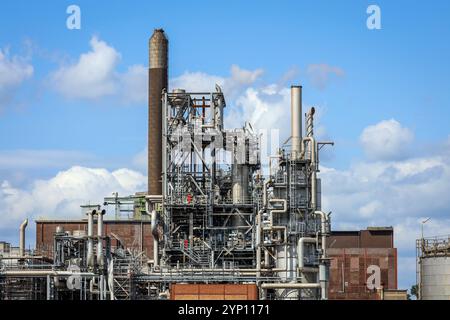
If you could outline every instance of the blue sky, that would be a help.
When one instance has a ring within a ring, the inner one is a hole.
[[[304,104],[318,108],[317,130],[321,138],[335,140],[336,146],[322,157],[323,179],[331,179],[328,185],[324,181],[324,202],[334,213],[335,228],[363,228],[371,224],[397,226],[401,265],[410,267],[414,252],[412,242],[420,230],[418,222],[424,216],[433,216],[430,233],[450,233],[449,211],[450,203],[439,195],[450,186],[450,128],[450,41],[450,4],[447,0],[424,3],[405,1],[231,1],[224,2],[186,1],[155,2],[143,1],[3,1],[0,13],[0,47],[5,65],[21,67],[24,72],[16,83],[7,85],[1,81],[7,75],[0,75],[0,147],[0,182],[4,185],[0,198],[0,216],[7,218],[16,210],[0,229],[0,235],[16,243],[15,225],[23,216],[56,215],[67,208],[62,200],[40,207],[33,206],[44,185],[53,193],[64,180],[79,174],[91,181],[101,176],[104,181],[113,181],[126,193],[145,186],[145,166],[142,161],[147,139],[147,113],[145,95],[134,94],[132,101],[122,98],[130,95],[120,87],[128,79],[133,79],[130,86],[140,82],[148,61],[148,38],[156,27],[164,28],[170,40],[170,76],[172,83],[191,85],[200,81],[219,80],[233,97],[228,100],[229,125],[242,121],[244,115],[253,115],[263,125],[269,123],[282,129],[286,116],[274,120],[258,117],[258,108],[246,109],[246,103],[267,106],[271,100],[282,111],[286,88],[295,83],[303,84]],[[103,79],[115,88],[107,94],[94,94],[88,97],[80,95],[77,81],[70,93],[55,74],[77,64],[81,55],[93,51],[92,41],[95,37],[104,51],[111,53],[110,74]],[[368,30],[366,9],[371,3],[381,7],[382,30]],[[66,9],[71,3],[81,7],[81,30],[68,30]],[[407,211],[402,204],[415,195],[424,198],[424,210],[419,203]],[[400,277],[400,286],[407,287],[415,281],[412,269]],[[116,171],[122,168],[142,174],[126,181]],[[23,210],[12,204],[12,194],[21,200],[24,194],[27,202]],[[264,90],[271,85],[277,85],[277,94],[268,98]],[[106,171],[69,171],[75,166]],[[340,187],[349,191],[348,197],[334,190]],[[106,184],[97,192],[111,192]],[[74,201],[85,199],[69,192]],[[137,66],[136,74],[129,72],[131,66]],[[394,133],[386,137],[378,131]],[[339,187],[332,178],[343,182]]]

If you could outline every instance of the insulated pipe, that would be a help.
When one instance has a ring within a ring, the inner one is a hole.
[[[309,142],[309,145],[311,160],[312,171],[311,176],[311,206],[315,211],[317,203],[316,197],[317,195],[317,188],[316,167],[316,159],[317,161],[316,154],[316,143],[314,137],[306,137],[304,138],[303,139],[303,146],[302,153],[301,157],[303,158],[305,154],[306,148],[306,142]]]
[[[321,298],[325,300],[328,299],[328,272],[327,267],[325,263],[325,259],[327,258],[326,247],[326,239],[328,231],[327,228],[328,220],[328,216],[325,212],[321,211],[315,211],[314,214],[320,216],[321,220],[321,233],[322,239],[321,237],[322,255],[322,262],[319,266],[319,280],[321,287]]]
[[[98,211],[97,230],[98,239],[97,246],[97,264],[101,267],[105,266],[104,265],[103,248],[103,216],[106,212],[107,211],[103,210],[99,212]]]
[[[256,243],[257,247],[256,258],[257,279],[258,278],[260,277],[261,263],[261,214],[263,210],[260,210],[258,213],[256,223],[257,221],[256,230]]]
[[[302,86],[291,86],[291,136],[292,146],[291,151],[293,159],[299,159],[301,152],[302,130]]]
[[[270,198],[269,203],[273,203],[280,202],[283,204],[283,209],[274,209],[270,210],[270,223],[273,224],[273,213],[286,213],[287,211],[287,200],[285,199],[271,199]]]
[[[94,219],[94,215],[96,212],[96,210],[92,210],[87,213],[88,217],[88,248],[87,259],[87,263],[89,267],[94,267],[94,246],[93,239],[94,233],[93,229]]]
[[[25,231],[28,224],[28,219],[25,219],[20,226],[20,230],[19,245],[19,254],[21,257],[25,256]]]
[[[316,283],[263,283],[262,285],[261,283],[261,288],[266,289],[305,289],[320,288],[320,284]]]
[[[325,212],[321,211],[315,211],[314,214],[320,216],[321,220],[321,224],[322,250],[322,257],[325,258],[326,258],[326,236],[328,232],[327,228],[328,220],[328,216]]]
[[[261,268],[261,251],[262,239],[261,235],[262,231],[262,213],[267,209],[268,201],[267,203],[268,194],[267,196],[268,190],[267,192],[268,186],[271,182],[272,184],[272,180],[269,178],[268,180],[264,182],[263,187],[263,208],[258,212],[258,216],[257,239],[257,267],[256,269],[258,278],[260,276]]]
[[[301,271],[304,267],[304,244],[307,243],[315,243],[317,242],[316,238],[312,238],[302,237],[304,238],[299,238],[298,243],[297,249],[298,251],[297,255],[298,257],[298,267]]]
[[[268,180],[264,182],[263,187],[263,207],[266,208],[267,208],[267,204],[268,204],[267,200],[268,194],[267,196],[268,190],[267,192],[268,186],[268,185],[272,183],[272,180],[269,178]]]
[[[4,271],[3,270],[2,275],[6,276],[15,277],[28,277],[51,276],[73,276],[92,277],[97,276],[93,273],[85,272],[74,272],[66,271],[44,270],[7,270],[9,271]]]
[[[267,268],[270,266],[269,260],[270,258],[269,251],[266,249],[264,253],[264,260],[265,262],[264,267]]]
[[[158,237],[159,237],[157,230],[157,214],[155,210],[153,210],[151,214],[151,232],[153,236],[153,254],[154,266],[157,267],[159,266],[159,252],[158,254],[159,246],[159,241]]]

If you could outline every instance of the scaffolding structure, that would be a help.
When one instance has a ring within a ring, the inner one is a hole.
[[[263,175],[261,168],[260,139],[248,123],[243,128],[225,129],[224,122],[225,97],[218,85],[215,92],[189,92],[179,89],[162,94],[162,194],[119,197],[117,193],[105,198],[103,205],[81,206],[87,217],[87,230],[67,231],[57,226],[50,254],[45,254],[46,260],[36,254],[22,253],[13,264],[6,265],[0,256],[0,299],[78,299],[82,300],[129,299],[168,299],[172,283],[211,284],[253,284],[257,286],[260,299],[327,299],[328,283],[328,259],[326,251],[326,240],[330,231],[330,216],[321,211],[321,184],[316,175],[319,170],[319,149],[330,142],[316,142],[313,133],[314,107],[305,116],[305,137],[302,132],[301,87],[291,87],[291,138],[269,160],[269,175]],[[151,233],[153,237],[153,257],[148,257],[141,251],[128,248],[114,234],[104,235],[103,217],[109,205],[114,205],[114,216],[116,220],[135,218],[151,222]],[[111,240],[120,242],[118,246],[112,247]],[[94,221],[97,225],[97,235],[94,234]]]

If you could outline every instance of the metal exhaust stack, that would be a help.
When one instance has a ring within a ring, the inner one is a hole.
[[[153,195],[162,195],[162,190],[161,176],[162,170],[162,96],[162,91],[168,89],[168,42],[163,29],[155,29],[149,41],[149,97],[148,101],[149,107],[148,130],[148,194]]]
[[[19,245],[19,254],[22,258],[25,254],[25,231],[28,223],[28,219],[25,219],[20,226],[20,230]]]
[[[293,159],[299,159],[301,154],[302,134],[302,86],[291,86],[291,138],[292,148],[291,150]]]

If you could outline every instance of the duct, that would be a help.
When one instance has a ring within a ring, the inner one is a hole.
[[[97,244],[97,263],[99,267],[103,267],[104,266],[103,247],[103,216],[106,212],[107,211],[103,210],[99,212],[98,211],[97,230],[98,241]]]
[[[92,268],[94,267],[94,246],[93,239],[94,233],[93,229],[94,219],[94,215],[96,212],[96,210],[92,210],[87,213],[88,217],[88,245],[87,262],[88,266]]]
[[[293,159],[299,159],[301,152],[302,130],[302,86],[291,86],[291,140],[292,146],[291,151]]]
[[[25,246],[26,248],[25,241],[25,231],[28,224],[28,219],[25,219],[20,226],[20,230],[19,245],[19,256],[23,257],[24,255],[25,257]]]
[[[158,267],[159,265],[159,251],[158,253],[159,247],[159,236],[157,228],[157,213],[154,209],[151,214],[151,230],[153,237],[153,245],[154,267]]]

